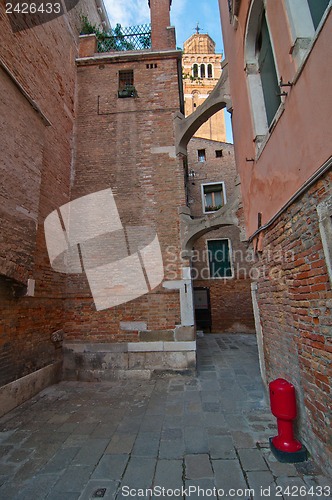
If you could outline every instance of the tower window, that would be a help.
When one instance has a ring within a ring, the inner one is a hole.
[[[212,78],[213,76],[213,71],[212,64],[208,64],[207,70],[208,72],[208,78]]]
[[[193,70],[193,77],[198,77],[198,66],[199,65],[195,64],[193,66],[192,72]]]
[[[203,64],[201,64],[200,69],[201,78],[205,78],[205,65]]]

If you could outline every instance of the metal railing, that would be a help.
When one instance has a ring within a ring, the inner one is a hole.
[[[104,33],[101,33],[97,36],[98,44],[97,52],[121,51],[142,50],[151,48],[151,24],[140,25],[128,27],[121,27],[118,23],[114,29]]]

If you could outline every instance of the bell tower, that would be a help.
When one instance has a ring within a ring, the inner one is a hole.
[[[151,40],[152,50],[161,50],[174,49],[176,48],[174,27],[170,27],[170,9],[172,0],[149,0],[149,6],[151,10]]]

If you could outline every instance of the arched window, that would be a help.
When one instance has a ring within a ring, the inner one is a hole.
[[[315,30],[316,30],[322,18],[325,11],[329,4],[329,0],[308,0],[308,3],[310,12],[313,22]]]
[[[245,43],[245,60],[247,80],[251,108],[251,112],[254,130],[254,138],[257,149],[264,140],[271,124],[281,103],[280,93],[278,82],[279,80],[274,57],[272,41],[270,35],[263,0],[252,0],[246,28]]]
[[[212,78],[213,76],[213,69],[212,64],[208,64],[207,73],[208,71],[208,78]]]
[[[311,49],[314,37],[323,17],[327,14],[327,10],[332,7],[329,0],[284,0],[284,2],[288,18],[291,37],[293,42],[292,51],[292,56],[299,67],[307,54]]]
[[[201,78],[205,78],[205,64],[201,64],[200,67],[200,74]]]
[[[192,73],[193,77],[196,77],[197,79],[198,75],[198,65],[196,64],[194,64],[192,69]]]
[[[280,88],[278,82],[277,74],[269,32],[266,20],[265,12],[263,12],[261,25],[257,40],[257,45],[258,67],[261,79],[262,88],[263,92],[268,125],[270,125],[281,103],[280,92]]]

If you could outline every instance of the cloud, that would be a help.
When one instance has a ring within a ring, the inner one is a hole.
[[[127,3],[129,2],[126,0],[104,0],[105,6],[107,10],[111,26],[115,27],[118,22],[125,27],[136,25],[144,24],[150,22],[150,10],[148,6],[148,0],[137,0],[134,2]]]

